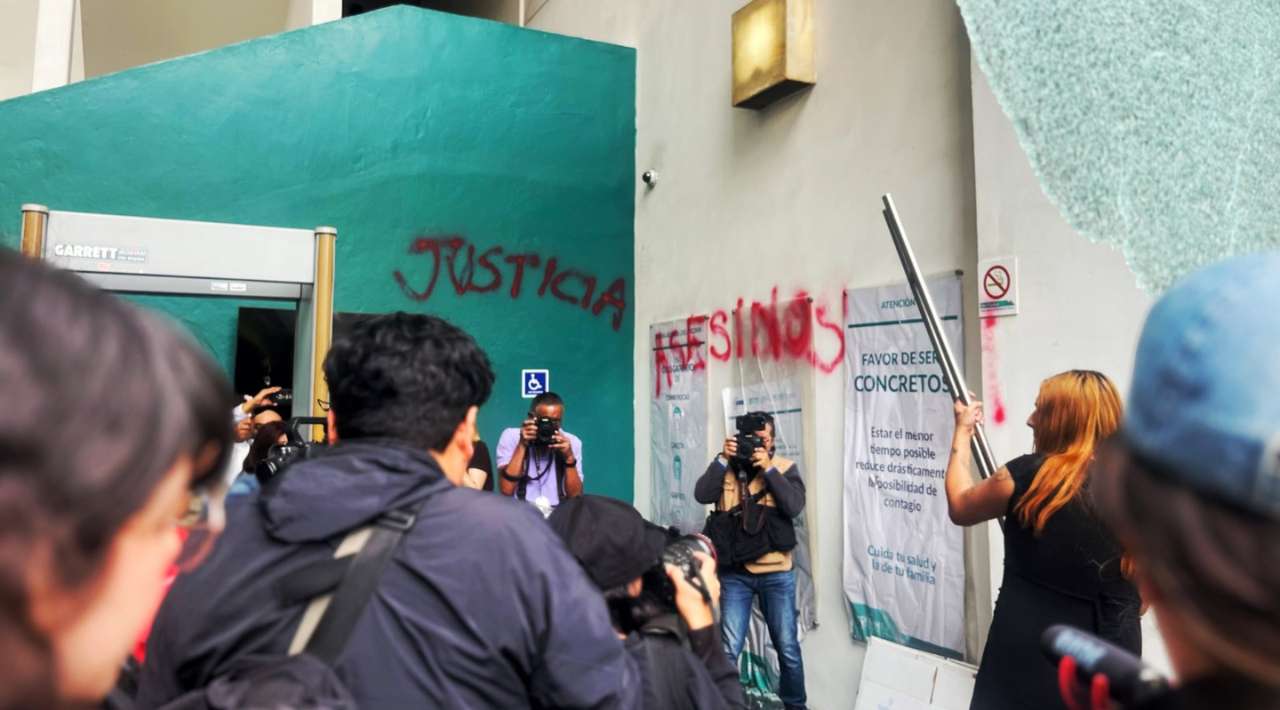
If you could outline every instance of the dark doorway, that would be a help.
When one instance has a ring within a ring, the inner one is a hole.
[[[297,311],[289,309],[251,308],[241,307],[238,315],[234,378],[233,384],[238,395],[252,395],[265,387],[276,385],[292,391],[294,380],[294,351]],[[341,312],[334,315],[333,340],[341,339],[357,322],[379,315]],[[292,406],[280,406],[279,411],[286,418],[292,416]],[[299,410],[299,416],[306,416],[307,412]]]
[[[294,351],[297,311],[292,309],[240,308],[238,315],[234,378],[234,386],[237,394],[251,396],[265,387],[276,385],[292,391],[294,379]],[[282,404],[279,408],[280,414],[286,418],[292,416],[292,407]]]
[[[343,0],[343,17],[348,17],[397,5],[409,5],[432,10],[517,24],[518,10],[518,0]]]

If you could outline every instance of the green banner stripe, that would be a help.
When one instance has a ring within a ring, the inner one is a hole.
[[[949,648],[944,647],[913,637],[901,632],[890,615],[883,610],[865,605],[849,602],[851,633],[854,640],[865,643],[870,635],[917,650],[956,660],[963,660],[963,653]]]
[[[851,324],[846,327],[851,329],[886,326],[892,325],[922,323],[924,319],[918,318],[914,319],[892,320]],[[951,321],[958,320],[958,316],[945,316],[940,319],[943,321]]]
[[[801,408],[791,408],[793,409],[779,410],[766,410],[766,413],[773,415],[777,415],[793,413],[799,413],[804,410]],[[734,403],[740,405],[746,405],[742,400],[738,400]]]

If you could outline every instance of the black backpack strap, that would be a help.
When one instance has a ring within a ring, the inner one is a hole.
[[[648,636],[665,636],[673,639],[683,646],[689,647],[688,631],[683,621],[675,614],[668,613],[659,615],[652,618],[641,627],[640,634]]]
[[[680,710],[693,707],[686,689],[688,668],[677,660],[682,657],[668,650],[660,651],[659,644],[666,643],[661,639],[669,639],[685,649],[690,648],[686,629],[678,617],[673,614],[657,616],[645,624],[640,631],[648,666],[645,682],[649,687],[649,699],[665,710]]]
[[[305,652],[331,665],[335,664],[357,622],[377,587],[383,570],[404,536],[415,524],[418,513],[411,509],[406,508],[384,513],[371,528],[366,540],[351,562],[309,639],[305,639]],[[344,543],[362,533],[358,531],[348,536]]]
[[[342,581],[354,558],[354,554],[342,557],[331,557],[313,561],[291,572],[275,584],[276,594],[283,606],[290,607],[296,604],[309,602],[319,596],[332,593]]]

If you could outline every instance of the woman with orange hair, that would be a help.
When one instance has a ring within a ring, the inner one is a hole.
[[[1011,460],[991,478],[975,483],[970,473],[970,443],[975,426],[982,420],[982,404],[955,404],[956,426],[945,482],[949,514],[954,523],[967,526],[1004,516],[1004,573],[970,708],[984,710],[1008,708],[1063,708],[1052,667],[1038,650],[1042,631],[1054,624],[1068,624],[1088,631],[1136,653],[1141,653],[1140,599],[1135,587],[1121,571],[1121,547],[1094,514],[1090,493],[1090,473],[1097,446],[1120,427],[1122,403],[1114,384],[1098,371],[1072,370],[1044,380],[1027,425],[1033,430],[1034,452]]]

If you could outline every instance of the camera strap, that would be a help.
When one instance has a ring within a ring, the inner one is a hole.
[[[536,466],[533,462],[533,455],[534,449],[530,448],[526,452],[522,467],[522,475],[516,491],[516,499],[525,500],[527,496],[527,486],[529,481],[541,481],[554,467],[555,471],[557,490],[560,500],[565,500],[564,471],[563,459],[548,450],[546,458],[546,465],[540,467],[536,475],[530,475],[529,471],[531,467]]]
[[[764,518],[767,513],[766,506],[759,503],[768,495],[768,488],[763,488],[754,494],[750,492],[750,479],[744,480],[738,479],[739,501],[736,509],[731,514],[741,517],[743,530],[752,534],[758,533],[764,526]],[[755,525],[751,524],[754,519]]]
[[[671,613],[657,615],[645,623],[639,630],[642,635],[655,636],[665,636],[671,638],[687,648],[689,644],[687,628],[677,614]]]

